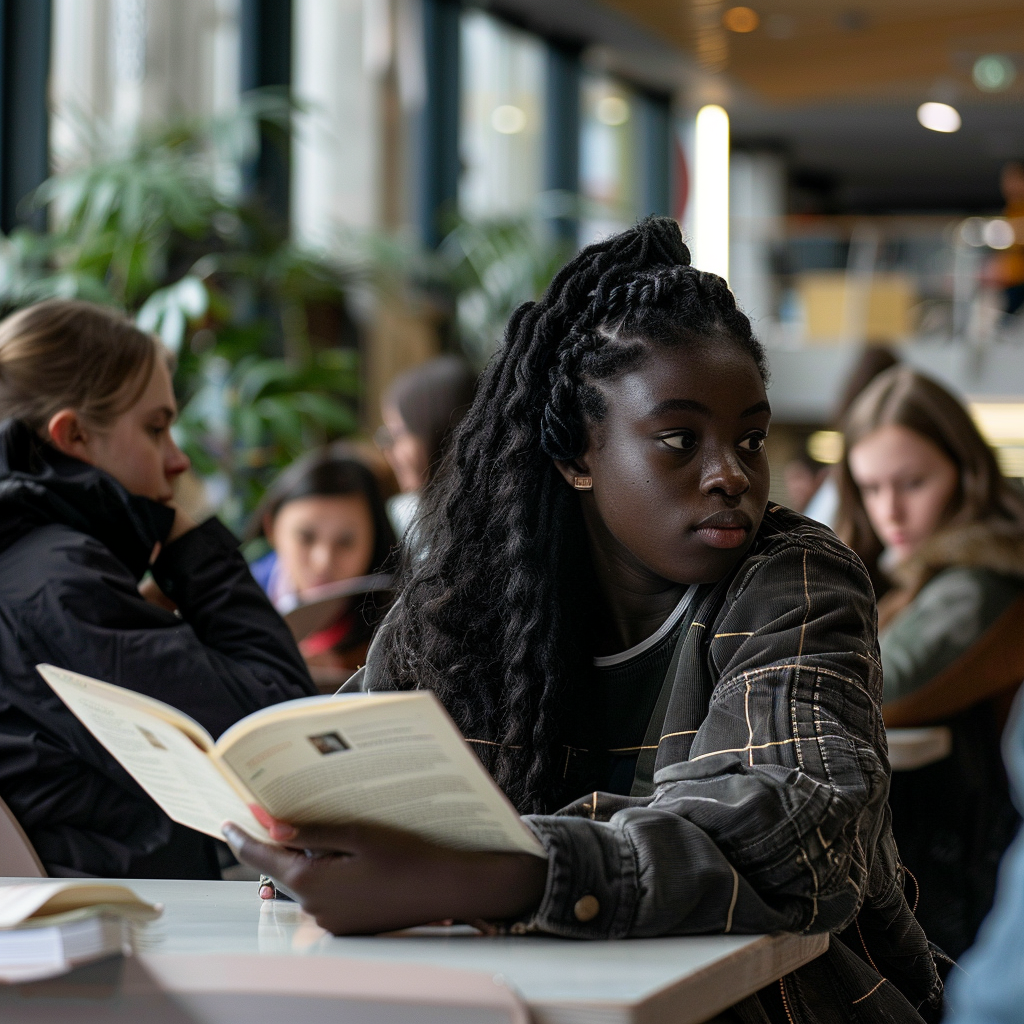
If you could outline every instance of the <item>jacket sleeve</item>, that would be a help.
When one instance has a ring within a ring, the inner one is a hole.
[[[805,543],[796,535],[779,540],[767,553],[750,558],[730,590],[716,621],[691,626],[711,632],[705,647],[715,683],[707,716],[695,733],[688,758],[658,770],[653,797],[632,800],[596,794],[574,806],[573,815],[540,816],[526,819],[549,852],[549,877],[543,903],[526,927],[577,937],[615,937],[704,932],[839,931],[855,917],[868,886],[868,862],[887,817],[888,768],[879,710],[880,686],[873,593],[863,566],[846,548],[817,536]]]
[[[215,737],[246,714],[283,701],[317,693],[289,630],[253,578],[232,534],[213,518],[166,547],[152,569],[157,584],[179,606],[180,617],[143,600],[122,565],[100,542],[90,541],[75,557],[88,562],[66,580],[55,598],[61,606],[51,610],[51,619],[61,623],[45,641],[64,666],[163,700],[199,721]]]
[[[926,584],[911,603],[880,636],[881,658],[883,669],[883,701],[893,700],[913,693],[941,672],[972,647],[1022,592],[1019,581],[980,568],[952,567],[942,571]]]

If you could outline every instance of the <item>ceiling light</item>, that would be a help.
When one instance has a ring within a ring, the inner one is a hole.
[[[596,109],[597,118],[602,123],[614,127],[622,125],[628,121],[630,114],[629,104],[622,97],[615,95],[607,95],[598,101]]]
[[[811,434],[807,440],[806,449],[811,458],[820,463],[827,464],[835,464],[842,460],[844,452],[844,436],[840,431],[820,430]]]
[[[917,111],[917,119],[922,126],[930,130],[943,133],[952,133],[959,130],[962,123],[960,115],[956,109],[949,104],[931,101],[920,105]]]
[[[742,34],[752,32],[757,29],[760,23],[759,15],[751,7],[737,6],[726,10],[722,17],[722,23],[725,28],[733,32]]]
[[[707,105],[700,109],[696,118],[694,136],[694,227],[693,231],[694,265],[728,279],[729,267],[729,180],[730,134],[728,113],[719,105]]]
[[[520,133],[525,129],[527,121],[525,112],[519,107],[507,104],[495,108],[491,116],[491,124],[494,130],[502,134],[510,135]]]
[[[1005,90],[1011,85],[1016,76],[1016,67],[1011,59],[1001,54],[991,54],[980,57],[974,62],[972,75],[975,85],[983,91],[996,92]]]

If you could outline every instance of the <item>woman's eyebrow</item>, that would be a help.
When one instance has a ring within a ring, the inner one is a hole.
[[[705,404],[696,400],[672,398],[664,400],[654,407],[649,414],[650,417],[656,417],[671,412],[695,412],[704,415],[712,415],[712,410]],[[761,400],[740,413],[740,418],[745,418],[762,413],[771,414],[771,408],[768,400]]]
[[[674,398],[662,401],[653,408],[648,415],[653,418],[671,412],[696,412],[705,415],[711,415],[712,411],[708,406],[701,402],[694,400]]]

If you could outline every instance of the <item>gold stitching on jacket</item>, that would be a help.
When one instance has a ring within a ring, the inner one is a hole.
[[[879,975],[882,974],[874,962],[868,949],[859,924],[859,916],[855,918],[855,922],[860,940],[866,956],[869,962]]]
[[[860,1002],[866,999],[876,991],[888,979],[881,978],[879,982],[867,993],[853,1001],[851,1005],[855,1005]]]
[[[740,636],[752,636],[756,634],[752,632],[732,632],[718,633],[713,636],[713,639]]]
[[[784,1010],[790,1024],[794,1024],[794,1020],[790,1011],[788,999],[784,984],[784,978],[780,978],[778,984],[779,984]]]
[[[918,881],[911,871],[904,865],[902,865],[904,871],[908,874],[915,884],[915,900],[911,912],[916,915],[916,909],[918,905],[920,893],[920,889]]]
[[[746,689],[744,699],[744,708],[746,723],[748,727],[748,740],[746,746],[748,754],[748,765],[753,767],[753,728],[750,717],[749,708],[749,699],[751,691],[751,685],[749,679],[746,682]]]
[[[498,742],[480,739],[476,739],[464,737],[464,741],[468,743],[487,745],[503,748],[518,750],[523,748],[519,745],[509,745]]]
[[[720,754],[735,753],[744,753],[753,750],[796,743],[799,741],[795,738],[791,738],[784,740],[776,741],[755,745],[749,745],[739,748],[729,748],[703,753],[689,759],[691,761],[695,761]]]
[[[695,734],[699,731],[695,729],[685,730],[664,734],[660,737],[659,744],[666,739],[678,736]]]
[[[729,933],[731,931],[733,919],[733,913],[738,899],[739,877],[738,873],[733,866],[729,864],[734,879],[733,890],[726,920],[725,933]]]

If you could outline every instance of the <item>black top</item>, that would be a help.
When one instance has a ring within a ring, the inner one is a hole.
[[[629,795],[633,782],[639,752],[642,747],[680,635],[689,622],[686,612],[692,595],[689,591],[660,629],[648,640],[619,655],[595,659],[592,700],[594,705],[593,734],[593,769],[596,774],[596,788],[604,792]]]
[[[565,793],[572,799],[597,791],[629,796],[637,766],[637,759],[648,737],[648,728],[661,726],[651,720],[670,669],[679,637],[688,627],[692,617],[691,604],[695,588],[691,588],[656,632],[641,643],[619,654],[594,658],[594,669],[581,692],[573,694],[568,737],[564,745],[564,763],[562,767]]]
[[[165,547],[151,569],[157,584],[180,608],[180,616],[145,601],[136,590],[157,541],[164,542],[174,521],[172,509],[130,494],[108,474],[58,452],[19,422],[0,424],[0,793],[24,828],[50,875],[86,874],[115,877],[217,877],[213,841],[173,824],[41,680],[34,665],[47,662],[161,699],[195,718],[215,737],[240,718],[263,707],[316,692],[290,633],[251,575],[230,531],[212,519]]]

